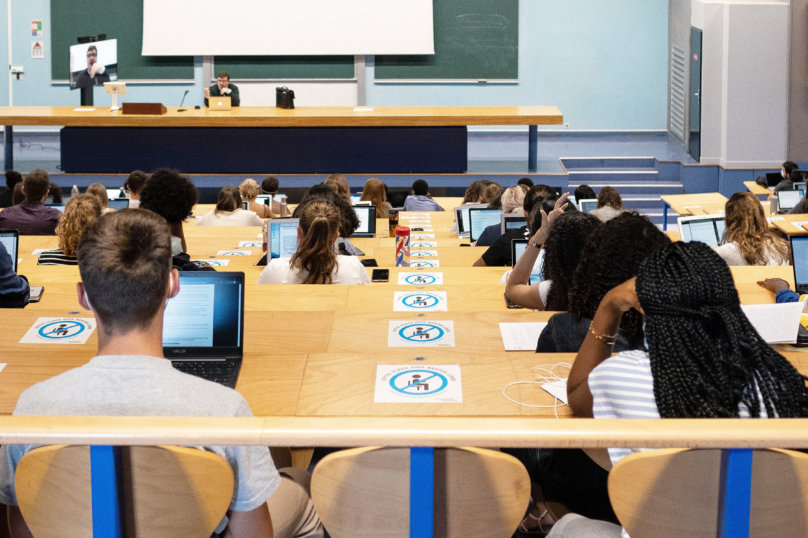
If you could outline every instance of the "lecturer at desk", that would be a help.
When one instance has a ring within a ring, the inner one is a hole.
[[[213,85],[209,88],[204,89],[205,101],[205,106],[209,106],[208,100],[211,96],[215,97],[226,96],[231,98],[231,106],[240,106],[240,100],[238,87],[230,83],[230,75],[226,72],[220,72],[217,77],[217,84]]]

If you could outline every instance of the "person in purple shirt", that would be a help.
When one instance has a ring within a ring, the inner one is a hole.
[[[425,180],[419,179],[414,182],[412,187],[413,195],[408,196],[404,203],[404,211],[445,211],[442,207],[429,197],[429,188],[428,184]]]
[[[37,169],[27,175],[23,183],[23,192],[26,197],[24,201],[18,205],[7,208],[0,212],[0,230],[17,229],[21,235],[54,235],[56,227],[61,216],[61,212],[56,209],[46,207],[43,202],[48,196],[50,182],[48,174],[43,170]]]

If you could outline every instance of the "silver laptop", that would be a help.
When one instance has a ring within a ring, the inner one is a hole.
[[[499,226],[501,222],[501,210],[496,209],[470,208],[469,213],[469,223],[470,239],[472,243],[476,242],[485,229],[490,226]]]
[[[719,246],[723,238],[725,227],[724,215],[699,215],[695,216],[678,217],[678,223],[679,231],[682,241],[686,242],[695,241],[699,241],[711,246]]]
[[[545,249],[542,249],[539,254],[530,275],[529,280],[529,285],[535,285],[543,281],[543,269],[545,254]],[[528,240],[515,239],[511,241],[512,245],[511,249],[512,257],[512,267],[515,267],[522,254],[526,251],[528,244]]]
[[[587,213],[597,208],[597,199],[581,199],[577,205],[581,212]]]
[[[120,188],[107,188],[106,191],[108,199],[111,200],[118,198],[122,198],[125,197],[125,193],[124,189]]]
[[[469,237],[470,232],[469,225],[469,208],[488,208],[487,204],[468,204],[454,208],[458,238],[464,237],[465,238]]]
[[[793,259],[793,265],[795,286],[795,290],[800,294],[808,293],[808,236],[791,236],[791,247]]]
[[[362,238],[374,238],[376,234],[376,210],[375,206],[369,205],[354,205],[353,208],[360,222],[360,226],[354,231],[351,237]]]
[[[118,198],[116,199],[110,199],[108,203],[108,207],[117,211],[118,210],[129,208],[130,199],[126,198]]]
[[[299,219],[287,218],[282,219],[273,219],[268,221],[267,242],[267,252],[269,258],[288,257],[292,257],[298,249],[297,232],[297,228],[299,224]]]
[[[785,190],[777,193],[778,211],[786,213],[792,209],[805,197],[805,190]]]

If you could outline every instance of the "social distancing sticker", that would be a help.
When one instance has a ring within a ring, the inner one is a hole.
[[[444,312],[448,310],[447,299],[447,293],[443,291],[438,292],[395,292],[394,297],[394,306],[393,311],[400,312]]]
[[[68,318],[40,317],[18,343],[31,344],[85,344],[96,327],[95,318]]]
[[[415,321],[409,322],[389,321],[388,347],[455,347],[453,321]]]
[[[459,403],[463,401],[462,394],[461,374],[459,365],[443,365],[439,366],[427,365],[420,366],[378,365],[374,399],[374,403]]]
[[[416,273],[400,272],[398,275],[398,285],[417,285],[421,286],[430,285],[443,285],[443,273],[430,273],[422,272]]]

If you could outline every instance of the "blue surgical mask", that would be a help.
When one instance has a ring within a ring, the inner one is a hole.
[[[785,174],[785,172],[782,168],[781,171],[781,175],[784,179],[786,177]]]
[[[644,339],[643,343],[646,350],[650,350],[650,348],[647,339],[646,327],[646,323],[643,323],[642,330],[644,335]]]

